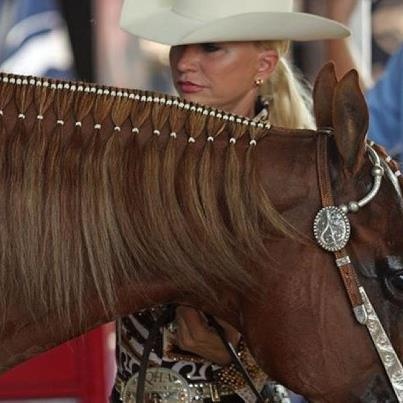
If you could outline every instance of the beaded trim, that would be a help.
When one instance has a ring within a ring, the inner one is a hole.
[[[113,89],[102,88],[88,84],[76,84],[64,82],[60,83],[50,83],[46,79],[34,78],[28,79],[24,77],[14,77],[4,76],[0,78],[3,83],[7,83],[21,85],[29,85],[39,87],[70,91],[75,92],[102,95],[115,97],[132,99],[143,102],[161,104],[176,107],[180,109],[189,110],[207,116],[216,117],[216,118],[247,126],[271,129],[271,123],[259,123],[247,118],[241,118],[238,116],[230,114],[226,114],[215,109],[193,105],[178,99],[168,99],[164,97],[142,95],[138,93],[131,93],[126,91]],[[76,126],[80,126],[80,122],[76,122]],[[21,113],[18,118],[23,118]],[[1,110],[0,115],[4,115]]]
[[[28,85],[46,89],[70,91],[79,93],[94,94],[100,96],[108,96],[120,98],[124,98],[147,103],[152,103],[164,105],[175,108],[192,111],[192,112],[215,118],[225,122],[229,122],[253,128],[265,129],[270,130],[272,126],[270,122],[264,122],[256,120],[256,117],[252,119],[246,118],[231,114],[228,114],[213,108],[200,106],[188,103],[178,98],[170,98],[148,95],[137,92],[131,92],[117,89],[107,88],[102,88],[89,84],[82,84],[63,82],[50,82],[46,79],[34,78],[17,77],[5,75],[0,75],[0,82],[21,85]],[[229,139],[229,144],[235,145],[238,140],[234,137]],[[196,142],[195,137],[188,137],[188,143],[192,144]],[[133,134],[140,134],[139,128],[135,127],[131,130]],[[96,123],[93,129],[98,130],[102,129],[102,124]],[[252,146],[257,146],[257,140],[253,139],[248,143]],[[209,136],[206,140],[212,144],[215,140],[213,136]],[[75,127],[82,127],[82,121],[75,121]],[[24,113],[19,113],[18,119],[25,119],[26,117]],[[66,123],[59,118],[56,123],[62,126]],[[121,127],[115,126],[113,131],[121,132]],[[153,133],[158,136],[162,135],[159,130],[154,130]],[[40,114],[37,117],[38,120],[44,120],[44,116]],[[177,138],[177,134],[173,132],[169,135],[173,138]],[[0,110],[0,116],[4,115],[3,110]]]

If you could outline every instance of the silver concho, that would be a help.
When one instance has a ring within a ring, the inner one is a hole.
[[[314,234],[316,239],[322,248],[328,251],[333,252],[339,251],[345,247],[349,240],[351,231],[350,223],[345,213],[340,208],[333,206],[329,207],[325,207],[318,212],[314,221]]]

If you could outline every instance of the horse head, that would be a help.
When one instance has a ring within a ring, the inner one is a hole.
[[[345,206],[351,225],[351,236],[345,248],[360,281],[367,292],[401,360],[403,356],[402,319],[402,287],[403,219],[402,180],[397,166],[380,147],[374,146],[381,157],[385,173],[380,189],[369,203],[359,209],[357,203],[370,193],[374,186],[373,165],[367,142],[368,113],[365,101],[360,89],[356,72],[350,72],[338,82],[333,65],[329,64],[319,73],[314,90],[315,114],[319,129],[316,135],[286,140],[288,147],[283,147],[280,159],[269,152],[273,144],[267,139],[266,157],[280,165],[288,163],[288,174],[277,180],[273,177],[267,178],[267,187],[274,203],[302,235],[293,240],[273,240],[266,242],[272,258],[267,268],[263,304],[251,303],[247,305],[245,316],[249,318],[245,325],[257,358],[264,357],[262,364],[272,376],[315,402],[338,402],[397,401],[389,387],[375,349],[365,328],[356,321],[333,254],[322,249],[316,244],[302,242],[303,235],[312,234],[312,225],[316,213],[321,209],[323,200],[320,176],[328,169],[329,183],[326,192],[331,191],[335,206]],[[327,152],[318,151],[318,137],[326,137]],[[263,169],[270,177],[270,169],[267,163]],[[282,135],[273,129],[272,136]],[[297,149],[292,150],[292,142]]]

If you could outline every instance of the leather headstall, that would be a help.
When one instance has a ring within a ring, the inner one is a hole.
[[[366,326],[373,344],[376,349],[390,383],[399,403],[403,403],[403,366],[387,334],[384,329],[372,304],[364,288],[360,283],[346,248],[350,238],[351,228],[347,214],[351,212],[356,213],[375,198],[381,187],[385,161],[381,160],[371,143],[367,143],[367,150],[373,166],[371,173],[374,180],[372,189],[364,198],[357,202],[352,202],[339,206],[335,206],[332,191],[328,161],[328,138],[333,130],[318,130],[317,151],[317,172],[321,198],[322,208],[316,216],[314,223],[314,234],[317,241],[322,248],[334,254],[336,264],[339,269],[342,280],[356,319],[359,324]],[[397,171],[396,176],[400,175],[400,171]]]

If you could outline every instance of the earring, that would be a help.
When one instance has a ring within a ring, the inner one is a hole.
[[[262,86],[264,82],[265,81],[261,78],[256,78],[255,81],[255,85],[258,87]]]

